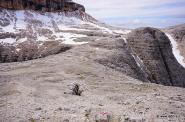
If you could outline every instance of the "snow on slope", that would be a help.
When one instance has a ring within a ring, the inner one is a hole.
[[[179,63],[180,64],[185,68],[185,65],[184,58],[180,53],[179,49],[178,48],[178,44],[177,43],[171,35],[167,33],[168,34],[166,34],[170,41],[171,41],[173,53],[175,57]]]
[[[116,34],[127,34],[131,32],[131,30],[126,30],[116,29],[112,29],[105,27],[102,26],[97,24],[91,23],[85,23],[88,24],[97,28],[101,30],[103,30],[101,31],[105,33]]]
[[[25,41],[60,41],[62,42],[60,43],[77,45],[89,43],[87,42],[75,42],[75,39],[86,37],[86,35],[72,32],[73,31],[84,32],[99,31],[103,33],[114,34],[126,34],[130,32],[130,30],[120,30],[112,29],[90,22],[86,20],[83,21],[79,18],[83,18],[76,15],[78,15],[78,11],[68,13],[68,14],[62,12],[58,13],[51,13],[47,12],[45,13],[41,13],[33,11],[25,10],[19,10],[15,11],[11,10],[1,9],[0,14],[0,34],[4,34],[5,36],[4,38],[0,37],[0,43],[7,43],[12,44],[21,43]],[[16,35],[14,37],[10,36],[6,36],[8,32],[9,33]],[[85,24],[91,27],[93,29],[87,28],[86,28]],[[77,28],[74,27],[76,26]]]
[[[8,38],[4,39],[0,39],[0,43],[9,43],[10,44],[15,42],[15,39],[13,38]]]
[[[32,11],[28,11],[22,10],[18,11],[2,10],[0,13],[0,22],[1,34],[11,33],[19,35],[19,38],[11,38],[9,37],[0,39],[0,43],[6,43],[13,44],[22,42],[28,40],[41,41],[45,41],[58,40],[60,39],[64,41],[64,43],[71,44],[85,44],[86,42],[75,43],[73,40],[77,38],[86,37],[85,35],[79,34],[65,33],[60,31],[70,28],[66,26],[78,25],[82,23],[83,21],[75,17],[67,17],[62,13],[39,13]],[[52,39],[50,38],[53,37]]]

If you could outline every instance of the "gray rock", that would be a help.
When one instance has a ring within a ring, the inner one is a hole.
[[[172,48],[170,42],[170,41],[166,35],[161,31],[157,29],[146,27],[148,28],[140,28],[135,30],[131,33],[128,36],[128,44],[132,49],[138,56],[142,61],[144,66],[146,67],[145,71],[148,75],[151,82],[159,84],[177,86],[185,87],[185,78],[184,73],[185,75],[185,70],[177,61],[174,56],[172,52]]]
[[[8,45],[0,44],[0,61],[1,63],[10,62],[14,62],[25,61],[40,58],[55,54],[56,54],[67,51],[67,50],[71,49],[71,46],[65,45],[61,45],[59,42],[55,41],[51,41],[43,42],[43,44],[41,45],[39,45],[39,42],[35,42],[28,41],[21,43],[15,46],[11,45]]]
[[[177,43],[178,45],[178,49],[180,50],[180,54],[185,57],[185,45],[184,47],[185,43],[185,24],[180,25],[176,26],[166,29],[165,31],[169,32],[173,37]]]
[[[147,82],[149,82],[147,78],[147,74],[141,70],[141,69],[137,64],[136,60],[135,60],[133,52],[130,47],[126,44],[124,39],[120,38],[116,38],[116,44],[115,41],[113,42],[110,41],[110,38],[109,40],[104,42],[102,41],[95,45],[97,46],[107,48],[110,50],[112,50],[112,54],[111,52],[107,57],[98,59],[97,60],[100,64],[104,65],[121,72],[130,76],[137,79]]]

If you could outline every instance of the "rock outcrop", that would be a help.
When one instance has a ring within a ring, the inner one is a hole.
[[[148,80],[154,83],[176,86],[185,87],[185,78],[184,73],[185,75],[185,70],[177,61],[172,52],[172,47],[170,41],[166,35],[161,31],[157,29],[151,28],[147,27],[149,28],[140,28],[135,30],[131,33],[128,36],[128,44],[131,48],[141,60],[141,66],[145,67],[144,71],[149,75]]]
[[[67,44],[67,48],[64,42],[70,40],[74,45],[73,40],[81,37],[85,37],[86,35],[78,33],[74,34],[73,30],[70,30],[71,26],[79,26],[80,28],[80,23],[84,22],[85,23],[91,22],[91,21],[95,22],[96,20],[89,15],[82,11],[64,12],[51,12],[49,13],[45,12],[41,12],[26,10],[17,11],[17,10],[0,9],[0,63],[11,62],[23,61],[28,60],[39,58],[58,53],[63,52],[70,49]]]
[[[74,2],[71,0],[1,0],[0,3],[0,7],[8,9],[19,10],[28,9],[26,10],[31,10],[48,11],[71,11],[80,10],[84,12],[85,12],[85,10],[84,6]]]
[[[61,53],[66,51],[72,48],[68,45],[60,45],[60,42],[54,41],[48,41],[43,43],[41,44],[43,45],[39,45],[39,42],[24,42],[17,45],[16,47],[12,45],[6,45],[0,44],[0,63],[11,62],[18,62],[30,60],[44,57],[55,54]]]
[[[177,43],[178,44],[178,48],[180,51],[180,53],[184,58],[185,59],[185,46],[184,47],[185,43],[185,24],[181,24],[183,25],[179,25],[177,26],[171,27],[165,30],[166,31],[171,34]],[[184,59],[184,63],[185,61]]]
[[[181,24],[183,25],[180,25],[168,28],[167,30],[174,35],[175,38],[177,42],[181,42],[185,41],[185,24]]]
[[[147,78],[147,73],[143,72],[143,70],[141,68],[139,63],[137,62],[139,61],[138,58],[130,48],[127,44],[125,40],[121,38],[117,38],[116,40],[115,38],[115,42],[110,43],[110,40],[106,41],[106,43],[104,42],[99,42],[99,46],[102,45],[104,45],[104,47],[108,47],[110,51],[108,56],[104,58],[100,58],[99,60],[96,60],[101,64],[111,68],[115,70],[124,73],[122,74],[127,74],[129,76],[133,77],[133,78],[141,80],[145,82],[149,82],[149,80]],[[113,53],[110,53],[111,52]]]

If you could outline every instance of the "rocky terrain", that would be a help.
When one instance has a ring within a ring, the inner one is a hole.
[[[80,37],[85,37],[88,35],[73,32],[75,31],[70,30],[70,33],[68,30],[69,26],[74,26],[79,24],[83,22],[85,25],[86,21],[92,22],[90,21],[96,22],[96,20],[87,14],[81,11],[68,12],[52,13],[45,13],[45,14],[28,10],[22,10],[18,11],[2,9],[0,11],[0,27],[1,25],[0,32],[0,47],[1,45],[0,54],[0,62],[8,62],[23,61],[47,56],[47,55],[59,53],[67,49],[71,46],[64,46],[60,43],[70,44],[74,44],[73,39]],[[78,42],[77,45],[84,42]],[[67,41],[64,40],[69,40]]]
[[[38,122],[42,121],[49,122],[95,122],[99,120],[107,120],[104,122],[167,122],[171,121],[178,122],[185,122],[185,101],[184,88],[172,87],[165,86],[148,83],[143,83],[143,82],[132,78],[119,71],[100,64],[95,59],[105,57],[111,53],[114,49],[111,44],[104,46],[107,42],[107,37],[98,37],[98,40],[102,42],[101,44],[94,46],[98,42],[91,40],[88,44],[76,46],[65,52],[56,55],[52,55],[45,58],[37,59],[19,63],[2,63],[0,66],[1,82],[0,89],[0,120],[4,122],[34,121]],[[74,83],[78,83],[83,91],[81,96],[72,95],[71,89]]]
[[[45,12],[54,12],[69,11],[67,12],[72,11],[79,10],[85,12],[85,10],[84,6],[74,2],[71,0],[1,0],[0,3],[0,7],[13,10],[33,10]]]
[[[179,38],[183,41],[183,27],[174,27],[162,30],[146,27],[132,30],[113,27],[100,23],[92,17],[83,11],[78,10],[70,12],[44,12],[29,10],[9,10],[1,7],[0,12],[0,108],[0,121],[5,122],[18,122],[23,121],[38,122],[42,121],[47,122],[170,122],[184,122],[185,120],[185,88],[185,73],[183,57],[183,45],[180,49],[181,42]],[[179,37],[175,37],[175,32],[179,34]],[[73,86],[76,84],[80,89]],[[80,92],[81,94],[74,92],[74,87],[76,92]]]
[[[176,86],[180,86],[185,87],[185,76],[184,78],[185,71],[184,67],[180,64],[179,64],[174,55],[172,50],[172,46],[170,41],[167,35],[166,34],[157,29],[151,28],[141,28],[133,31],[133,32],[128,35],[128,40],[127,38],[128,43],[132,49],[136,54],[141,61],[140,65],[145,73],[147,74],[149,81],[160,84]]]
[[[185,46],[184,48],[185,42],[185,24],[181,25],[179,25],[177,26],[171,27],[165,30],[167,32],[171,34],[176,41],[178,46],[177,47],[180,51],[180,56],[181,54],[184,58],[185,56]],[[183,59],[184,60],[185,62],[185,59]]]

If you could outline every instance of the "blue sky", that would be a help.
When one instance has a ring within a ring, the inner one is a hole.
[[[131,28],[134,28],[144,26],[165,27],[171,26],[179,24],[185,23],[185,0],[73,0],[84,5],[86,9],[87,13],[88,13],[97,19],[106,23],[113,25]]]

